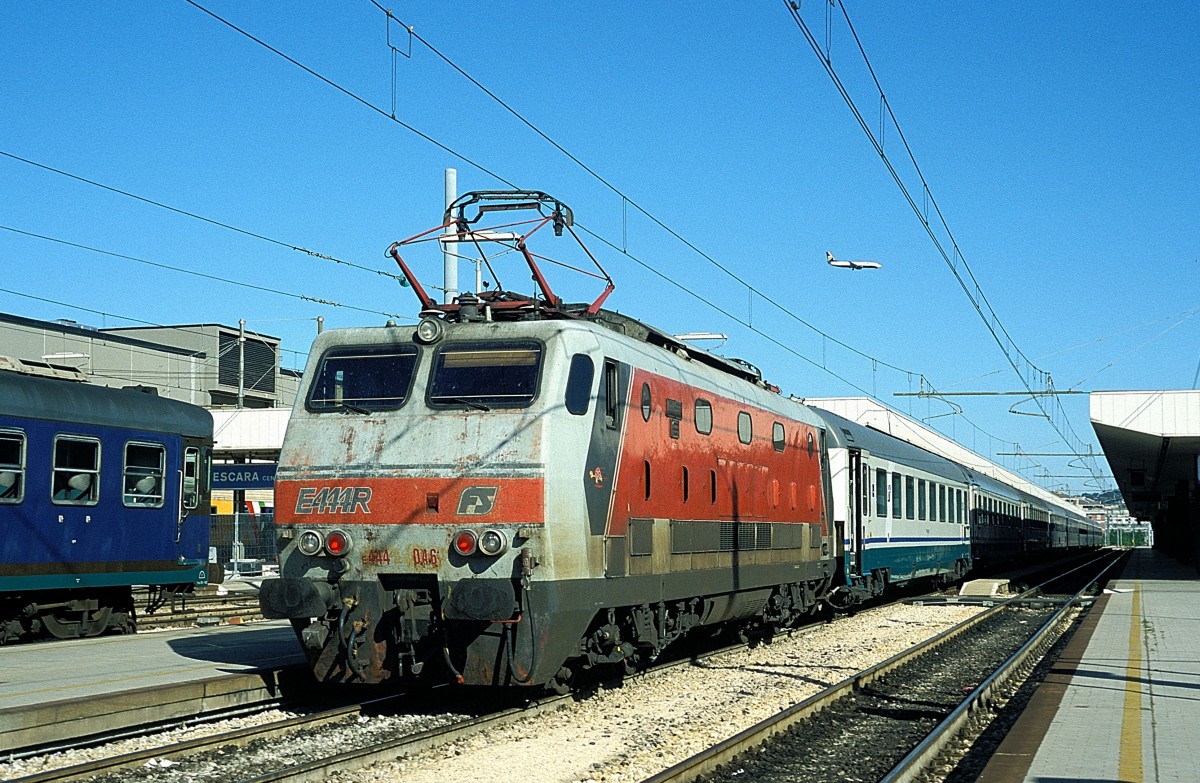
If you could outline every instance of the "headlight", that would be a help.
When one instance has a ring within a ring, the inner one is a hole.
[[[426,344],[431,344],[437,342],[444,336],[445,330],[445,326],[440,320],[430,317],[426,317],[421,319],[416,329],[415,337],[417,341]]]
[[[487,529],[479,536],[478,543],[479,551],[488,556],[494,556],[502,554],[507,550],[508,545],[506,536],[502,531],[494,529]]]
[[[325,540],[325,549],[330,555],[339,557],[343,556],[349,551],[351,542],[347,534],[340,530],[330,531]]]
[[[323,543],[322,536],[318,531],[308,530],[302,533],[297,542],[297,547],[303,554],[311,556],[317,554],[321,550]]]

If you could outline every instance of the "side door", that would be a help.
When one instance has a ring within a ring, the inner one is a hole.
[[[869,513],[869,503],[871,484],[869,478],[869,468],[864,459],[860,449],[850,448],[849,453],[849,462],[848,469],[849,489],[848,506],[849,516],[847,533],[849,540],[846,557],[848,574],[862,574],[864,542],[866,535],[865,515]]]

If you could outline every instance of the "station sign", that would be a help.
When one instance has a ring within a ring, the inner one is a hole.
[[[273,489],[277,467],[277,463],[213,464],[211,475],[212,479],[211,484],[212,489],[219,490]]]

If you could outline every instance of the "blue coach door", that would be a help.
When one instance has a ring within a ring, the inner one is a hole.
[[[202,586],[208,583],[208,570],[209,523],[207,483],[201,449],[194,445],[185,445],[182,464],[178,474],[178,490],[177,523],[175,540],[179,562],[197,570],[194,577],[195,584]]]

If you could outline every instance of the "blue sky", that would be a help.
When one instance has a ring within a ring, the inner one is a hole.
[[[416,298],[388,278],[297,252],[292,245],[389,273],[386,246],[439,222],[445,167],[457,168],[460,191],[507,187],[475,164],[523,187],[547,191],[573,207],[578,223],[638,259],[593,240],[588,244],[618,284],[607,305],[671,332],[717,331],[730,337],[718,352],[750,360],[786,393],[807,396],[872,394],[919,419],[949,412],[945,402],[892,395],[917,390],[921,375],[941,391],[1010,391],[1023,387],[782,2],[753,4],[414,3],[394,9],[400,20],[608,182],[598,181],[447,65],[392,22],[395,74],[386,17],[370,0],[253,4],[208,0],[202,6],[322,76],[325,82],[183,0],[149,3],[8,3],[0,10],[0,208],[0,310],[43,319],[69,318],[98,326],[224,322],[282,337],[287,365],[300,366],[322,315],[327,328],[382,323],[389,315],[416,316]],[[928,3],[851,3],[849,15],[942,215],[983,291],[1015,343],[1062,390],[1192,388],[1200,371],[1200,7],[1184,3]],[[964,414],[929,421],[982,453],[1066,450],[1045,419],[1008,413],[1017,397],[961,397]],[[919,184],[837,8],[827,37],[831,64],[920,205]],[[998,460],[1050,485],[1094,490],[1065,459]],[[64,177],[12,155],[271,239],[266,241]],[[1071,430],[1094,447],[1085,394],[1060,397]],[[824,253],[883,262],[879,271],[837,270],[824,264]],[[824,48],[827,6],[810,1],[799,12]],[[622,200],[622,194],[738,277],[736,281]],[[595,288],[570,277],[560,284],[567,300],[595,296]],[[210,275],[204,279],[64,243]],[[438,283],[440,256],[416,262]],[[390,119],[394,117],[462,156],[454,155]]]

